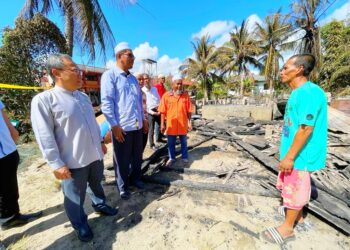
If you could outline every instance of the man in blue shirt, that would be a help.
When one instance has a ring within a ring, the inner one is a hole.
[[[118,188],[122,199],[127,199],[130,197],[129,186],[129,176],[132,184],[139,188],[145,187],[141,181],[142,145],[142,133],[148,131],[148,124],[144,117],[142,101],[142,94],[141,89],[137,80],[129,71],[133,66],[135,58],[131,50],[126,42],[121,42],[115,48],[117,65],[103,74],[101,81],[101,109],[110,125],[113,136],[112,136],[114,152],[114,159],[116,159],[115,169],[117,177]]]
[[[327,139],[327,100],[324,91],[318,86],[308,80],[309,75],[313,69],[315,64],[315,58],[309,54],[293,55],[285,64],[281,72],[281,81],[289,85],[292,89],[291,94],[286,107],[284,118],[284,124],[281,138],[279,172],[277,187],[282,190],[283,206],[281,211],[285,214],[285,220],[283,224],[276,228],[270,228],[262,233],[262,237],[266,240],[270,242],[281,244],[288,240],[295,239],[293,229],[296,223],[303,224],[302,211],[303,207],[309,202],[311,190],[311,182],[310,172],[325,168]]]
[[[18,131],[12,125],[3,109],[4,109],[4,105],[0,100],[0,221],[1,229],[3,230],[28,223],[32,219],[41,216],[42,212],[24,215],[20,214],[18,201],[19,197],[17,178],[17,170],[19,162],[19,155],[15,143],[19,137]]]

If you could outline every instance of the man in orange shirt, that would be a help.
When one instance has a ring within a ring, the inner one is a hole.
[[[180,76],[174,76],[172,83],[172,90],[171,90],[163,95],[158,111],[161,113],[161,132],[167,134],[168,141],[168,145],[169,159],[166,166],[171,166],[175,161],[175,151],[176,137],[179,136],[181,144],[181,148],[182,160],[185,166],[188,164],[187,136],[188,131],[192,130],[191,117],[192,108],[190,98],[187,92],[183,92],[182,79]],[[165,118],[167,122],[165,126]]]

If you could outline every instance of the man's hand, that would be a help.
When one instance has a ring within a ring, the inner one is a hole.
[[[71,173],[69,169],[66,165],[63,166],[53,171],[54,175],[55,175],[56,179],[62,180],[71,178]]]
[[[19,132],[14,128],[10,130],[10,133],[12,138],[15,143],[17,143],[17,142],[19,138]]]
[[[106,154],[107,152],[107,148],[105,144],[105,143],[102,142],[101,145],[102,150],[103,154]]]
[[[164,134],[166,129],[164,125],[165,124],[161,124],[161,128],[160,129],[162,134]]]
[[[143,133],[146,134],[148,133],[149,127],[148,121],[144,119],[143,122]]]
[[[119,143],[123,143],[125,141],[124,137],[125,133],[121,127],[119,126],[114,126],[113,128],[112,126],[112,131],[113,135]]]
[[[188,125],[188,131],[192,131],[192,124],[189,120]]]
[[[290,158],[285,157],[285,158],[282,159],[279,164],[279,171],[287,173],[293,172],[292,171],[294,167],[294,160]]]
[[[159,112],[154,112],[155,117],[156,116],[160,116],[161,113]]]
[[[2,109],[0,112],[2,112],[3,118],[10,132],[10,134],[12,138],[15,143],[18,141],[19,137],[19,133],[16,128],[12,125],[6,113]]]
[[[109,130],[104,137],[104,144],[108,144],[112,142],[112,134],[111,130]]]

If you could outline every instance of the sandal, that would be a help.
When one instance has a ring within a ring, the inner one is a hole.
[[[296,239],[295,235],[294,234],[285,238],[283,238],[276,228],[271,227],[273,228],[268,228],[260,234],[260,238],[270,243],[282,245],[290,241],[292,241]]]

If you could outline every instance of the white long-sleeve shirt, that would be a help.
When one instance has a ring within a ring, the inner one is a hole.
[[[69,91],[57,86],[52,89],[41,93],[33,98],[31,105],[31,120],[36,139],[44,157],[53,169],[57,169],[65,165],[71,169],[82,168],[97,160],[103,160],[103,154],[101,144],[100,130],[96,121],[94,113],[89,97],[80,91]]]
[[[4,109],[4,105],[0,100],[0,159],[16,151],[16,145],[11,136],[10,131],[6,124],[2,113],[2,109]]]
[[[154,87],[152,85],[150,89],[148,89],[145,85],[142,89],[143,92],[145,93],[146,97],[147,112],[150,114],[154,114],[155,113],[152,109],[156,108],[159,106],[160,102],[160,98],[157,89]]]

